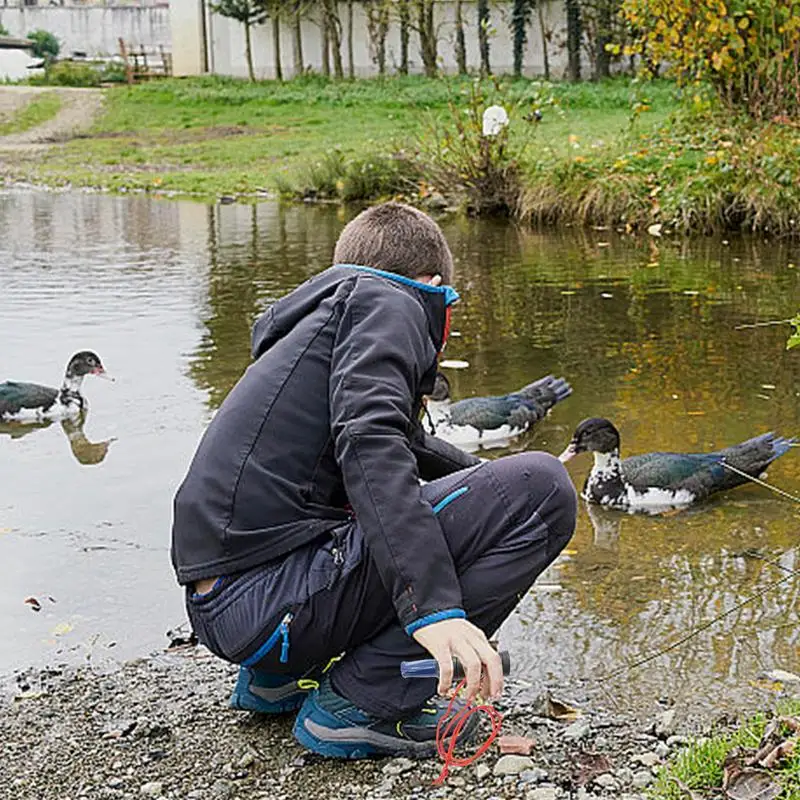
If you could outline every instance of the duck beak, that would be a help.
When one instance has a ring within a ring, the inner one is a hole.
[[[561,454],[558,458],[561,463],[565,463],[572,459],[577,453],[576,444],[573,440],[568,446]]]
[[[113,382],[116,380],[110,375],[109,375],[103,367],[98,367],[93,370],[91,374],[96,377]]]

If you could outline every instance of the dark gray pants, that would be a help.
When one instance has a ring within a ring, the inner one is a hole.
[[[415,711],[436,691],[435,679],[403,680],[398,669],[401,661],[429,656],[400,626],[357,523],[352,523],[321,542],[313,543],[288,555],[285,559],[225,581],[207,595],[187,597],[189,618],[201,642],[222,658],[241,663],[240,653],[253,650],[256,636],[265,641],[274,629],[275,644],[254,666],[266,672],[298,676],[340,654],[346,654],[330,672],[334,689],[359,707],[379,717],[395,720]],[[542,571],[555,559],[574,533],[576,494],[564,467],[550,454],[532,452],[501,458],[424,485],[423,496],[434,506],[463,486],[470,487],[442,508],[438,515],[458,572],[467,619],[492,636]],[[290,623],[278,632],[288,610],[293,613]]]

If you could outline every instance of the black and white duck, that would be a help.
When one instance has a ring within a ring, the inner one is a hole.
[[[66,367],[64,378],[60,389],[32,383],[9,381],[0,384],[0,420],[31,421],[40,421],[44,419],[59,419],[75,416],[86,410],[88,405],[86,398],[80,393],[84,379],[88,374],[111,380],[98,356],[90,351],[81,351],[72,356]]]
[[[506,447],[510,439],[526,430],[545,416],[551,408],[571,394],[571,386],[562,378],[547,376],[529,384],[517,391],[506,395],[466,398],[450,404],[449,382],[443,374],[439,373],[427,406],[433,429],[437,436],[467,450],[475,450],[481,447]]]
[[[721,450],[709,453],[688,453],[654,452],[620,459],[620,435],[612,423],[605,418],[589,418],[578,425],[568,446],[559,458],[564,463],[579,453],[593,452],[594,464],[582,490],[584,499],[612,508],[655,513],[688,506],[717,492],[727,490],[747,483],[749,479],[738,472],[757,478],[769,464],[787,452],[795,441],[767,433]],[[726,463],[735,469],[727,469]]]

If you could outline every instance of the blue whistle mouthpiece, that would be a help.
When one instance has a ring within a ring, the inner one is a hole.
[[[400,669],[402,677],[407,678],[439,678],[439,668],[438,663],[434,658],[409,661],[405,661],[401,662]],[[503,674],[508,675],[510,671],[510,656],[508,651],[500,651],[499,654],[501,659]],[[453,674],[454,680],[459,680],[465,677],[464,671],[462,665],[455,657],[453,660]]]

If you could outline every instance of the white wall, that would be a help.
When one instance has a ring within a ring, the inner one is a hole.
[[[118,37],[133,45],[163,46],[171,51],[170,8],[166,4],[158,6],[139,7],[125,6],[87,7],[40,7],[0,8],[0,21],[12,36],[24,37],[33,30],[44,29],[54,34],[61,42],[61,56],[68,56],[74,51],[85,51],[89,55],[111,55],[119,52]]]
[[[243,27],[237,22],[205,11],[208,46],[208,70],[220,74],[247,77]],[[173,31],[178,18],[182,27],[190,29],[192,35],[180,40],[174,35],[173,56],[176,74],[198,74],[194,70],[201,60],[200,51],[181,53],[182,49],[194,46],[202,26],[200,0],[169,0],[173,16]],[[511,72],[513,65],[513,52],[509,18],[511,10],[511,2],[494,2],[492,6],[491,66],[496,73]],[[566,68],[566,52],[559,44],[564,38],[564,3],[559,0],[545,0],[544,14],[547,26],[555,31],[549,50],[552,77],[562,77]],[[439,58],[446,71],[455,71],[456,65],[454,50],[454,3],[450,0],[443,0],[437,4],[436,15],[440,31]],[[354,9],[354,62],[358,76],[374,75],[378,71],[370,55],[365,11],[362,4],[356,3]],[[253,52],[256,75],[261,78],[274,78],[271,21],[253,29]],[[313,19],[303,21],[303,45],[305,66],[319,72],[322,66],[322,39],[319,25]],[[538,17],[535,12],[529,31],[525,59],[525,73],[529,75],[543,74],[543,52]],[[468,0],[464,4],[468,64],[475,69],[479,66],[476,4]],[[291,77],[293,61],[292,34],[288,20],[282,23],[281,49],[284,77]],[[393,22],[387,40],[387,68],[393,72],[400,59],[399,26]],[[417,33],[412,30],[409,49],[411,72],[422,72]],[[340,17],[346,29],[346,3],[340,3]],[[342,56],[345,73],[347,69],[347,48],[343,40]]]

